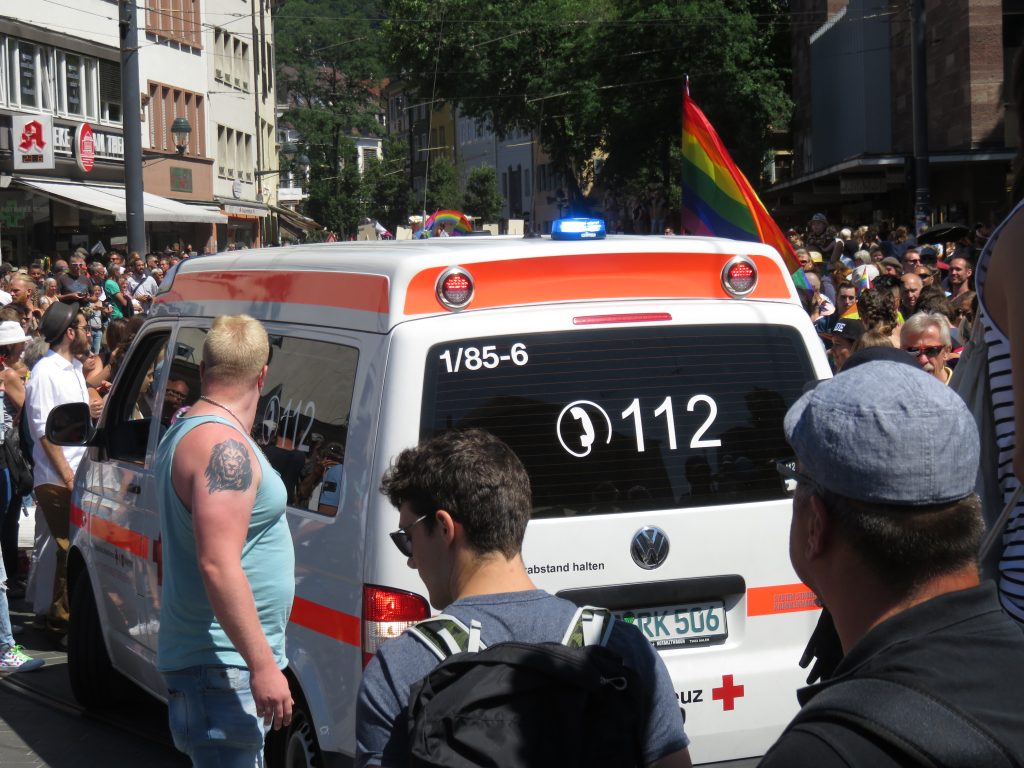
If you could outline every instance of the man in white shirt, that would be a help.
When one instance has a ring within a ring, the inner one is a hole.
[[[146,273],[146,263],[137,252],[132,252],[130,264],[131,271],[127,277],[127,281],[129,298],[138,301],[143,309],[143,313],[148,314],[149,310],[158,287],[154,279]]]
[[[67,557],[69,545],[69,521],[71,494],[76,470],[85,452],[85,447],[61,447],[49,442],[45,436],[46,420],[51,410],[58,405],[74,402],[89,402],[89,395],[78,356],[90,351],[90,339],[87,321],[76,305],[54,302],[42,318],[40,332],[51,348],[34,367],[26,388],[25,408],[30,432],[34,440],[33,455],[34,493],[57,547],[57,562],[52,601],[47,620],[48,628],[58,632],[66,631],[69,612],[66,575]]]

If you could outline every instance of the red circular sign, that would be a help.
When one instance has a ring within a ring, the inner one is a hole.
[[[87,172],[91,171],[94,166],[95,156],[95,141],[93,131],[91,127],[88,123],[82,123],[76,130],[76,145],[77,149],[76,156],[77,164],[83,171]]]

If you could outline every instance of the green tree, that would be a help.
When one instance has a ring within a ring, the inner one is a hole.
[[[340,233],[352,234],[363,214],[363,194],[354,157],[353,135],[378,135],[383,131],[376,118],[378,98],[376,92],[383,70],[379,57],[378,9],[372,0],[282,0],[275,13],[275,45],[278,91],[287,96],[289,107],[281,117],[281,123],[294,127],[301,136],[297,150],[309,160],[309,197],[305,212],[327,227]]]
[[[467,116],[487,119],[502,136],[514,128],[537,129],[544,149],[567,176],[570,197],[577,198],[583,171],[597,149],[607,153],[600,182],[620,187],[645,183],[668,185],[672,147],[680,143],[682,93],[685,73],[691,76],[691,93],[718,129],[731,152],[751,178],[755,178],[773,126],[784,124],[790,108],[782,74],[773,58],[778,32],[759,22],[766,10],[779,9],[783,0],[593,0],[584,7],[571,0],[508,0],[483,6],[471,0],[382,0],[388,19],[383,30],[393,65],[424,97],[454,101]]]
[[[366,215],[379,221],[394,233],[396,225],[405,224],[406,217],[416,208],[409,182],[409,158],[408,145],[398,137],[390,136],[384,139],[381,157],[378,161],[370,160],[365,164],[363,178]]]
[[[491,222],[496,221],[502,207],[503,199],[498,186],[495,169],[485,166],[473,169],[468,176],[464,198],[464,205],[467,213],[478,217],[484,222]]]
[[[307,202],[307,211],[310,216],[331,230],[345,237],[355,234],[359,224],[364,216],[364,202],[363,181],[358,166],[358,158],[355,142],[347,137],[342,137],[337,152],[339,167],[334,175],[311,176],[309,188],[309,198]]]
[[[428,215],[437,209],[459,209],[461,205],[461,198],[456,168],[447,158],[436,157],[431,159],[430,164],[426,194],[426,210]]]

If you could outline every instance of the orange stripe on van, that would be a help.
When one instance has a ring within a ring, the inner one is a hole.
[[[90,515],[77,506],[72,506],[70,516],[71,523],[80,528],[87,529],[90,535],[108,543],[137,557],[145,559],[149,557],[149,538],[128,528],[96,515]]]
[[[750,588],[747,592],[747,615],[751,617],[821,609],[813,592],[807,585],[801,583],[793,584]]]
[[[231,272],[211,272],[189,273],[176,276],[171,291],[158,297],[159,302],[237,300],[251,302],[285,303],[337,307],[386,314],[389,309],[388,279],[384,276],[346,273],[262,270],[240,270]]]
[[[571,255],[474,263],[463,266],[473,276],[475,295],[468,309],[568,301],[631,298],[692,298],[731,299],[721,284],[721,271],[734,254],[698,253],[638,253],[622,254]],[[421,271],[410,281],[405,306],[405,315],[436,313],[443,308],[436,296],[436,281],[447,265]],[[749,299],[789,299],[791,294],[787,279],[778,265],[766,256],[752,255],[758,274],[758,284]]]
[[[356,647],[361,647],[361,627],[359,618],[311,601],[295,596],[290,617],[290,622]]]

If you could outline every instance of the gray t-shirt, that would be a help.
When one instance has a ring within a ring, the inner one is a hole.
[[[408,762],[407,721],[409,690],[439,663],[437,656],[420,640],[406,632],[382,646],[364,671],[357,704],[357,765],[405,766]],[[488,646],[511,640],[526,642],[561,642],[577,607],[572,603],[539,590],[468,597],[455,602],[444,611],[468,625],[473,618],[481,622],[481,641]],[[646,765],[688,746],[681,713],[667,669],[655,650],[636,628],[616,620],[606,647],[618,654],[640,677],[643,691],[648,691],[650,716],[646,726],[642,759]]]

